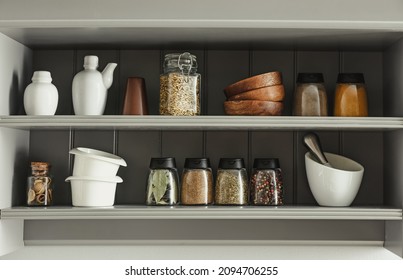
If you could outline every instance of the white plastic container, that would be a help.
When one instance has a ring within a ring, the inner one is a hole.
[[[69,176],[65,181],[70,181],[71,185],[72,195],[72,202],[73,206],[101,207],[112,206],[114,205],[115,196],[117,183],[121,183],[124,181],[118,176],[104,179],[102,178],[79,176]]]
[[[73,170],[73,176],[86,176],[93,177],[110,178],[116,176],[118,170],[120,166],[127,166],[125,160],[118,156],[113,154],[93,149],[87,148],[79,147],[71,150],[69,153],[75,155]]]
[[[356,196],[360,187],[364,171],[364,167],[358,163],[348,158],[339,155],[328,153],[324,153],[332,167],[329,167],[317,162],[313,155],[309,151],[305,155],[306,170],[309,186],[315,199],[320,206],[333,206],[342,207],[348,206],[352,203]]]
[[[32,78],[32,83],[27,86],[24,92],[24,108],[27,115],[54,115],[56,111],[58,105],[58,101],[59,97],[57,88],[52,84],[52,80],[50,72],[46,71],[35,71]]]

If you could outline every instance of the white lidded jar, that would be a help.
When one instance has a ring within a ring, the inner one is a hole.
[[[24,107],[27,115],[54,115],[56,111],[58,104],[58,91],[56,87],[51,83],[52,81],[51,75],[49,71],[35,71],[32,78],[32,83],[27,86],[24,93]]]
[[[105,109],[107,98],[107,91],[111,86],[113,82],[113,72],[117,65],[116,63],[108,63],[102,73],[97,70],[98,66],[98,57],[91,55],[84,57],[84,69],[75,75],[72,84],[72,98],[75,115],[103,115]]]

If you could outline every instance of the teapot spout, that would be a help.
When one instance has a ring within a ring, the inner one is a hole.
[[[102,76],[104,85],[106,89],[109,89],[111,86],[113,82],[113,73],[118,64],[114,63],[108,63],[104,70],[102,72]]]

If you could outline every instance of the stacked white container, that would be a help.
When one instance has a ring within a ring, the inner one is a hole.
[[[125,160],[116,155],[93,149],[80,147],[71,150],[69,153],[75,155],[73,170],[73,175],[67,178],[66,181],[70,181],[72,190],[72,202],[73,206],[87,206],[98,207],[113,206],[115,198],[116,188],[117,183],[123,182],[122,178],[116,175],[120,166],[127,166]]]

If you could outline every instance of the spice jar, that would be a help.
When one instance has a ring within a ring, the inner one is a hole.
[[[205,205],[213,203],[213,180],[212,171],[210,165],[209,159],[205,158],[187,158],[185,161],[184,170],[182,175],[181,196],[181,204],[186,205]]]
[[[263,158],[259,159],[255,159],[254,162],[252,174],[250,182],[251,194],[251,204],[256,205],[283,205],[283,189],[282,172],[280,168],[279,160],[276,158]]]
[[[221,205],[248,205],[248,180],[244,162],[243,159],[235,158],[221,158],[219,164],[217,174],[215,193],[215,203]]]
[[[49,171],[50,165],[46,162],[31,162],[31,176],[29,176],[27,181],[28,185],[27,192],[27,206],[47,206],[52,204],[53,196],[53,191],[52,186],[53,182],[51,176],[49,175]]]
[[[178,203],[178,190],[179,182],[178,175],[176,167],[175,159],[170,157],[165,158],[152,158],[150,162],[150,169],[147,186],[147,192],[146,205],[174,205]]]
[[[197,73],[197,63],[196,56],[186,52],[184,53],[174,53],[165,55],[164,66],[164,72],[160,77],[160,115],[186,116],[200,115],[200,74]]]
[[[327,96],[322,73],[299,73],[297,79],[297,83],[294,94],[293,115],[300,116],[328,116],[327,103]]]
[[[362,73],[340,73],[338,76],[336,90],[335,89],[334,116],[359,117],[368,116],[368,111],[367,96],[365,87],[364,83],[364,77]]]

